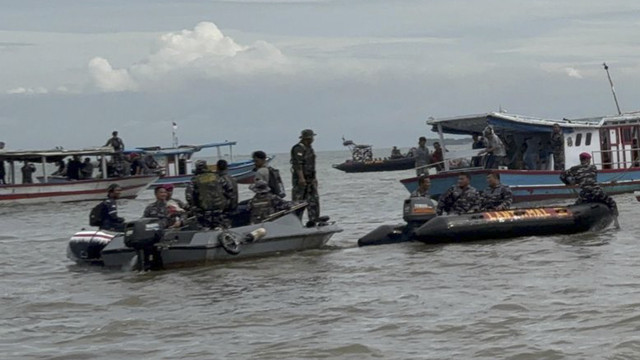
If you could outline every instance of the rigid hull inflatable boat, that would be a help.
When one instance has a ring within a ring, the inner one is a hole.
[[[303,226],[299,217],[293,213],[288,213],[274,220],[257,224],[224,229],[175,230],[169,229],[163,231],[159,230],[156,220],[145,218],[126,224],[125,233],[114,233],[106,231],[82,231],[73,235],[67,249],[67,257],[78,263],[101,265],[114,268],[153,269],[203,264],[209,262],[258,256],[284,252],[319,248],[326,244],[332,235],[342,230],[333,223],[321,223],[307,227]]]
[[[431,205],[424,203],[431,200],[422,198],[414,198],[406,200],[404,210],[404,218],[408,224],[394,226],[386,225],[381,226],[358,240],[359,246],[376,245],[409,241],[420,241],[426,243],[452,243],[492,239],[501,239],[525,236],[533,236],[563,234],[571,234],[602,229],[610,225],[614,219],[612,213],[606,205],[599,203],[587,203],[576,205],[513,209],[502,211],[491,211],[459,215],[435,216],[435,212]]]

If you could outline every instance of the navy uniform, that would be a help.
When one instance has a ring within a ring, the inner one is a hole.
[[[159,223],[162,229],[168,228],[170,226],[175,222],[171,217],[168,209],[167,202],[162,200],[157,200],[146,207],[143,214],[143,217],[150,218],[155,218],[159,219]]]
[[[597,182],[597,170],[596,166],[588,164],[580,164],[572,167],[561,174],[560,178],[562,182],[568,185],[578,185],[581,189],[577,200],[575,204],[594,202],[598,202],[603,203],[608,206],[615,216],[618,216],[618,211],[616,202],[601,189]],[[582,153],[580,156],[581,160],[586,158],[590,159],[591,158],[589,154]]]
[[[315,163],[316,157],[315,153],[312,147],[303,143],[304,139],[313,139],[314,133],[311,129],[306,129],[301,132],[301,141],[292,147],[291,152],[292,180],[293,189],[292,190],[292,201],[306,201],[308,204],[307,208],[309,221],[313,222],[317,222],[320,213],[319,198],[317,184]],[[300,184],[299,173],[301,171],[306,183],[304,186]]]
[[[101,220],[102,218],[102,224],[100,225],[100,229],[108,230],[113,231],[124,231],[124,218],[118,216],[117,204],[116,199],[108,198],[103,201],[103,206]]]
[[[411,193],[410,197],[421,197],[430,198],[431,196],[428,189],[426,190],[422,190],[418,187],[419,188],[415,190]]]
[[[550,143],[552,151],[554,158],[554,170],[564,170],[564,161],[565,163],[564,154],[564,138],[562,132],[556,132],[554,131],[550,138]]]
[[[437,207],[436,213],[441,216],[445,211],[449,214],[453,213],[458,214],[462,214],[476,212],[480,209],[480,202],[479,195],[476,189],[471,186],[468,186],[463,189],[457,185],[453,185],[442,195],[440,196]]]
[[[251,218],[251,223],[254,224],[262,222],[271,215],[276,212],[290,208],[291,204],[278,196],[272,193],[267,183],[262,180],[257,180],[254,184],[250,186],[250,189],[256,193],[253,198],[249,201],[248,206]]]
[[[489,186],[483,191],[481,195],[482,201],[482,211],[497,210],[502,210],[509,209],[513,201],[513,197],[511,189],[507,186],[499,183],[496,187]]]

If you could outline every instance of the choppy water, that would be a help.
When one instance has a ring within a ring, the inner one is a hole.
[[[640,359],[640,249],[638,242],[640,206],[631,195],[618,196],[622,229],[572,236],[532,237],[506,241],[432,246],[416,243],[358,248],[355,240],[382,223],[401,223],[401,203],[407,193],[398,181],[412,172],[345,174],[329,167],[344,158],[345,152],[319,153],[321,208],[344,228],[324,249],[203,267],[151,273],[110,272],[75,266],[64,255],[69,236],[87,224],[91,203],[0,208],[0,359],[289,359],[312,358],[361,359]],[[137,200],[122,201],[121,213],[128,217],[138,217],[154,195],[148,190]],[[288,155],[280,155],[274,164],[286,173]],[[243,186],[244,198],[250,194]]]

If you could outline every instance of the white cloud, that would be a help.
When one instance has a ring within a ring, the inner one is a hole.
[[[14,88],[6,91],[7,94],[14,95],[24,94],[25,95],[36,95],[45,94],[49,93],[48,89],[47,89],[43,87],[27,88],[23,87],[17,87],[19,88]]]
[[[583,78],[582,74],[576,69],[571,67],[567,67],[563,70],[565,70],[566,74],[570,77],[581,79]]]
[[[238,44],[231,38],[224,35],[212,22],[201,22],[192,30],[184,30],[163,35],[159,39],[159,45],[157,50],[138,63],[124,69],[114,69],[108,60],[100,57],[93,58],[89,63],[90,74],[96,87],[103,91],[111,92],[126,91],[136,91],[167,79],[171,81],[192,78],[214,78],[266,72],[277,72],[286,71],[287,59],[278,48],[264,41],[259,41],[247,46]]]

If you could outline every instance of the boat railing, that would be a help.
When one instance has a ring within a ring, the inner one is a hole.
[[[634,167],[640,167],[640,149],[637,148],[633,149],[626,149],[616,149],[592,151],[593,160],[593,164],[602,169],[624,169]]]

